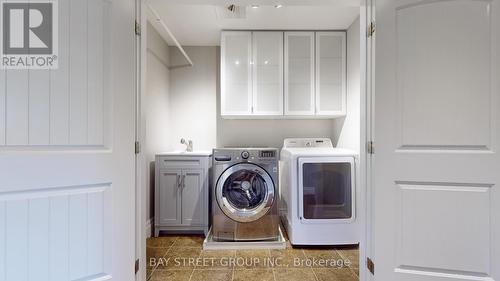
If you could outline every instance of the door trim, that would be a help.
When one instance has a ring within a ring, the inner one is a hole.
[[[369,142],[373,140],[373,99],[372,95],[374,68],[374,58],[373,56],[375,44],[375,35],[368,37],[368,24],[375,20],[374,9],[374,0],[362,0],[360,14],[360,60],[361,94],[360,101],[361,105],[360,114],[361,125],[360,144],[360,153],[359,158],[360,164],[357,169],[360,174],[358,186],[363,186],[359,212],[363,215],[362,234],[359,249],[359,262],[360,268],[359,273],[360,281],[370,281],[374,280],[374,276],[370,271],[367,262],[367,258],[373,257],[373,233],[372,229],[373,217],[373,208],[372,199],[373,195],[371,182],[372,176],[372,165],[371,165],[373,154],[368,153],[365,145]]]
[[[373,12],[373,0],[361,0],[360,15],[360,61],[361,65],[360,69],[361,81],[361,133],[360,140],[361,146],[359,160],[361,164],[357,165],[359,174],[359,182],[358,186],[363,186],[362,190],[362,201],[358,203],[359,208],[358,217],[363,215],[361,227],[361,237],[359,247],[359,281],[370,281],[374,280],[372,275],[365,266],[367,257],[372,256],[372,239],[373,235],[372,228],[372,194],[370,181],[371,179],[371,156],[366,153],[364,146],[367,141],[372,139],[372,125],[373,107],[372,103],[373,71],[372,54],[374,50],[375,36],[368,40],[366,36],[368,22],[375,19]],[[146,225],[145,210],[146,190],[143,181],[137,179],[140,186],[136,187],[141,190],[141,198],[137,198],[144,204],[136,211],[142,213],[141,218],[141,223],[136,225],[142,229],[137,230],[144,234],[143,235],[140,242],[141,252],[140,274],[136,275],[136,279],[141,281],[146,280],[146,236],[143,232],[143,225]],[[142,60],[141,64],[145,64],[146,51],[145,48],[145,41],[147,37],[146,29],[143,27],[141,39],[142,45],[140,55]],[[140,77],[136,77],[141,83],[140,101],[145,95],[145,88],[144,83],[146,78],[144,65]],[[145,0],[136,0],[141,2],[141,25],[144,27],[147,23],[144,5]],[[284,112],[287,106],[284,106]],[[305,118],[302,116],[297,116],[301,118]]]

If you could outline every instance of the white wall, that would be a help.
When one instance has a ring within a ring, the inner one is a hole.
[[[152,26],[148,22],[147,33],[147,51],[146,84],[146,96],[143,102],[143,118],[142,125],[144,137],[144,149],[147,173],[145,182],[149,183],[146,196],[146,219],[153,217],[153,209],[154,173],[154,162],[155,154],[162,151],[168,151],[172,149],[171,136],[170,130],[171,124],[169,113],[170,113],[170,105],[169,92],[170,82],[168,65],[169,63],[169,47]]]
[[[218,146],[260,146],[282,148],[284,138],[301,137],[324,137],[335,138],[333,130],[334,128],[332,120],[226,120],[218,117]]]
[[[186,145],[180,144],[180,139],[183,138],[193,140],[195,150],[210,150],[216,146],[216,116],[217,66],[218,62],[217,51],[218,47],[183,47],[195,65],[191,67],[180,67],[176,68],[177,65],[186,65],[186,60],[176,47],[170,47],[170,60],[172,67],[170,73],[170,123],[168,127],[170,131],[170,141],[174,150],[184,150]]]
[[[338,137],[337,147],[349,148],[359,152],[360,150],[360,107],[361,84],[360,75],[360,21],[359,18],[349,27],[347,34],[347,116],[344,118],[335,119],[335,133]]]

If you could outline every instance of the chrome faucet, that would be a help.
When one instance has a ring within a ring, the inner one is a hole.
[[[183,137],[180,142],[182,142],[180,143],[186,145],[186,151],[188,152],[192,152],[193,150],[193,144],[192,140],[188,140],[186,143],[186,141]]]

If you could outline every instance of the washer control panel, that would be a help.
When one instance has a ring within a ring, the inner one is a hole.
[[[244,159],[248,159],[250,155],[251,154],[247,151],[243,151],[242,153],[241,151],[241,158]]]
[[[262,149],[252,148],[247,148],[233,149],[224,148],[220,149],[213,149],[213,158],[215,163],[232,162],[252,162],[263,161],[267,163],[279,160],[278,159],[278,150],[274,148],[266,148]]]
[[[272,158],[276,157],[276,150],[261,150],[260,153],[259,157],[262,158]]]

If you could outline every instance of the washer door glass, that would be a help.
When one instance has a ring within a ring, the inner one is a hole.
[[[263,177],[255,171],[244,169],[234,172],[224,183],[222,191],[223,195],[234,208],[239,209],[252,209],[261,205],[265,198],[267,191],[266,183]]]
[[[216,189],[216,196],[220,207],[226,215],[234,220],[241,222],[247,222],[254,221],[265,215],[272,205],[274,200],[274,184],[271,178],[267,172],[259,166],[253,164],[244,163],[237,164],[227,169],[220,177]]]

